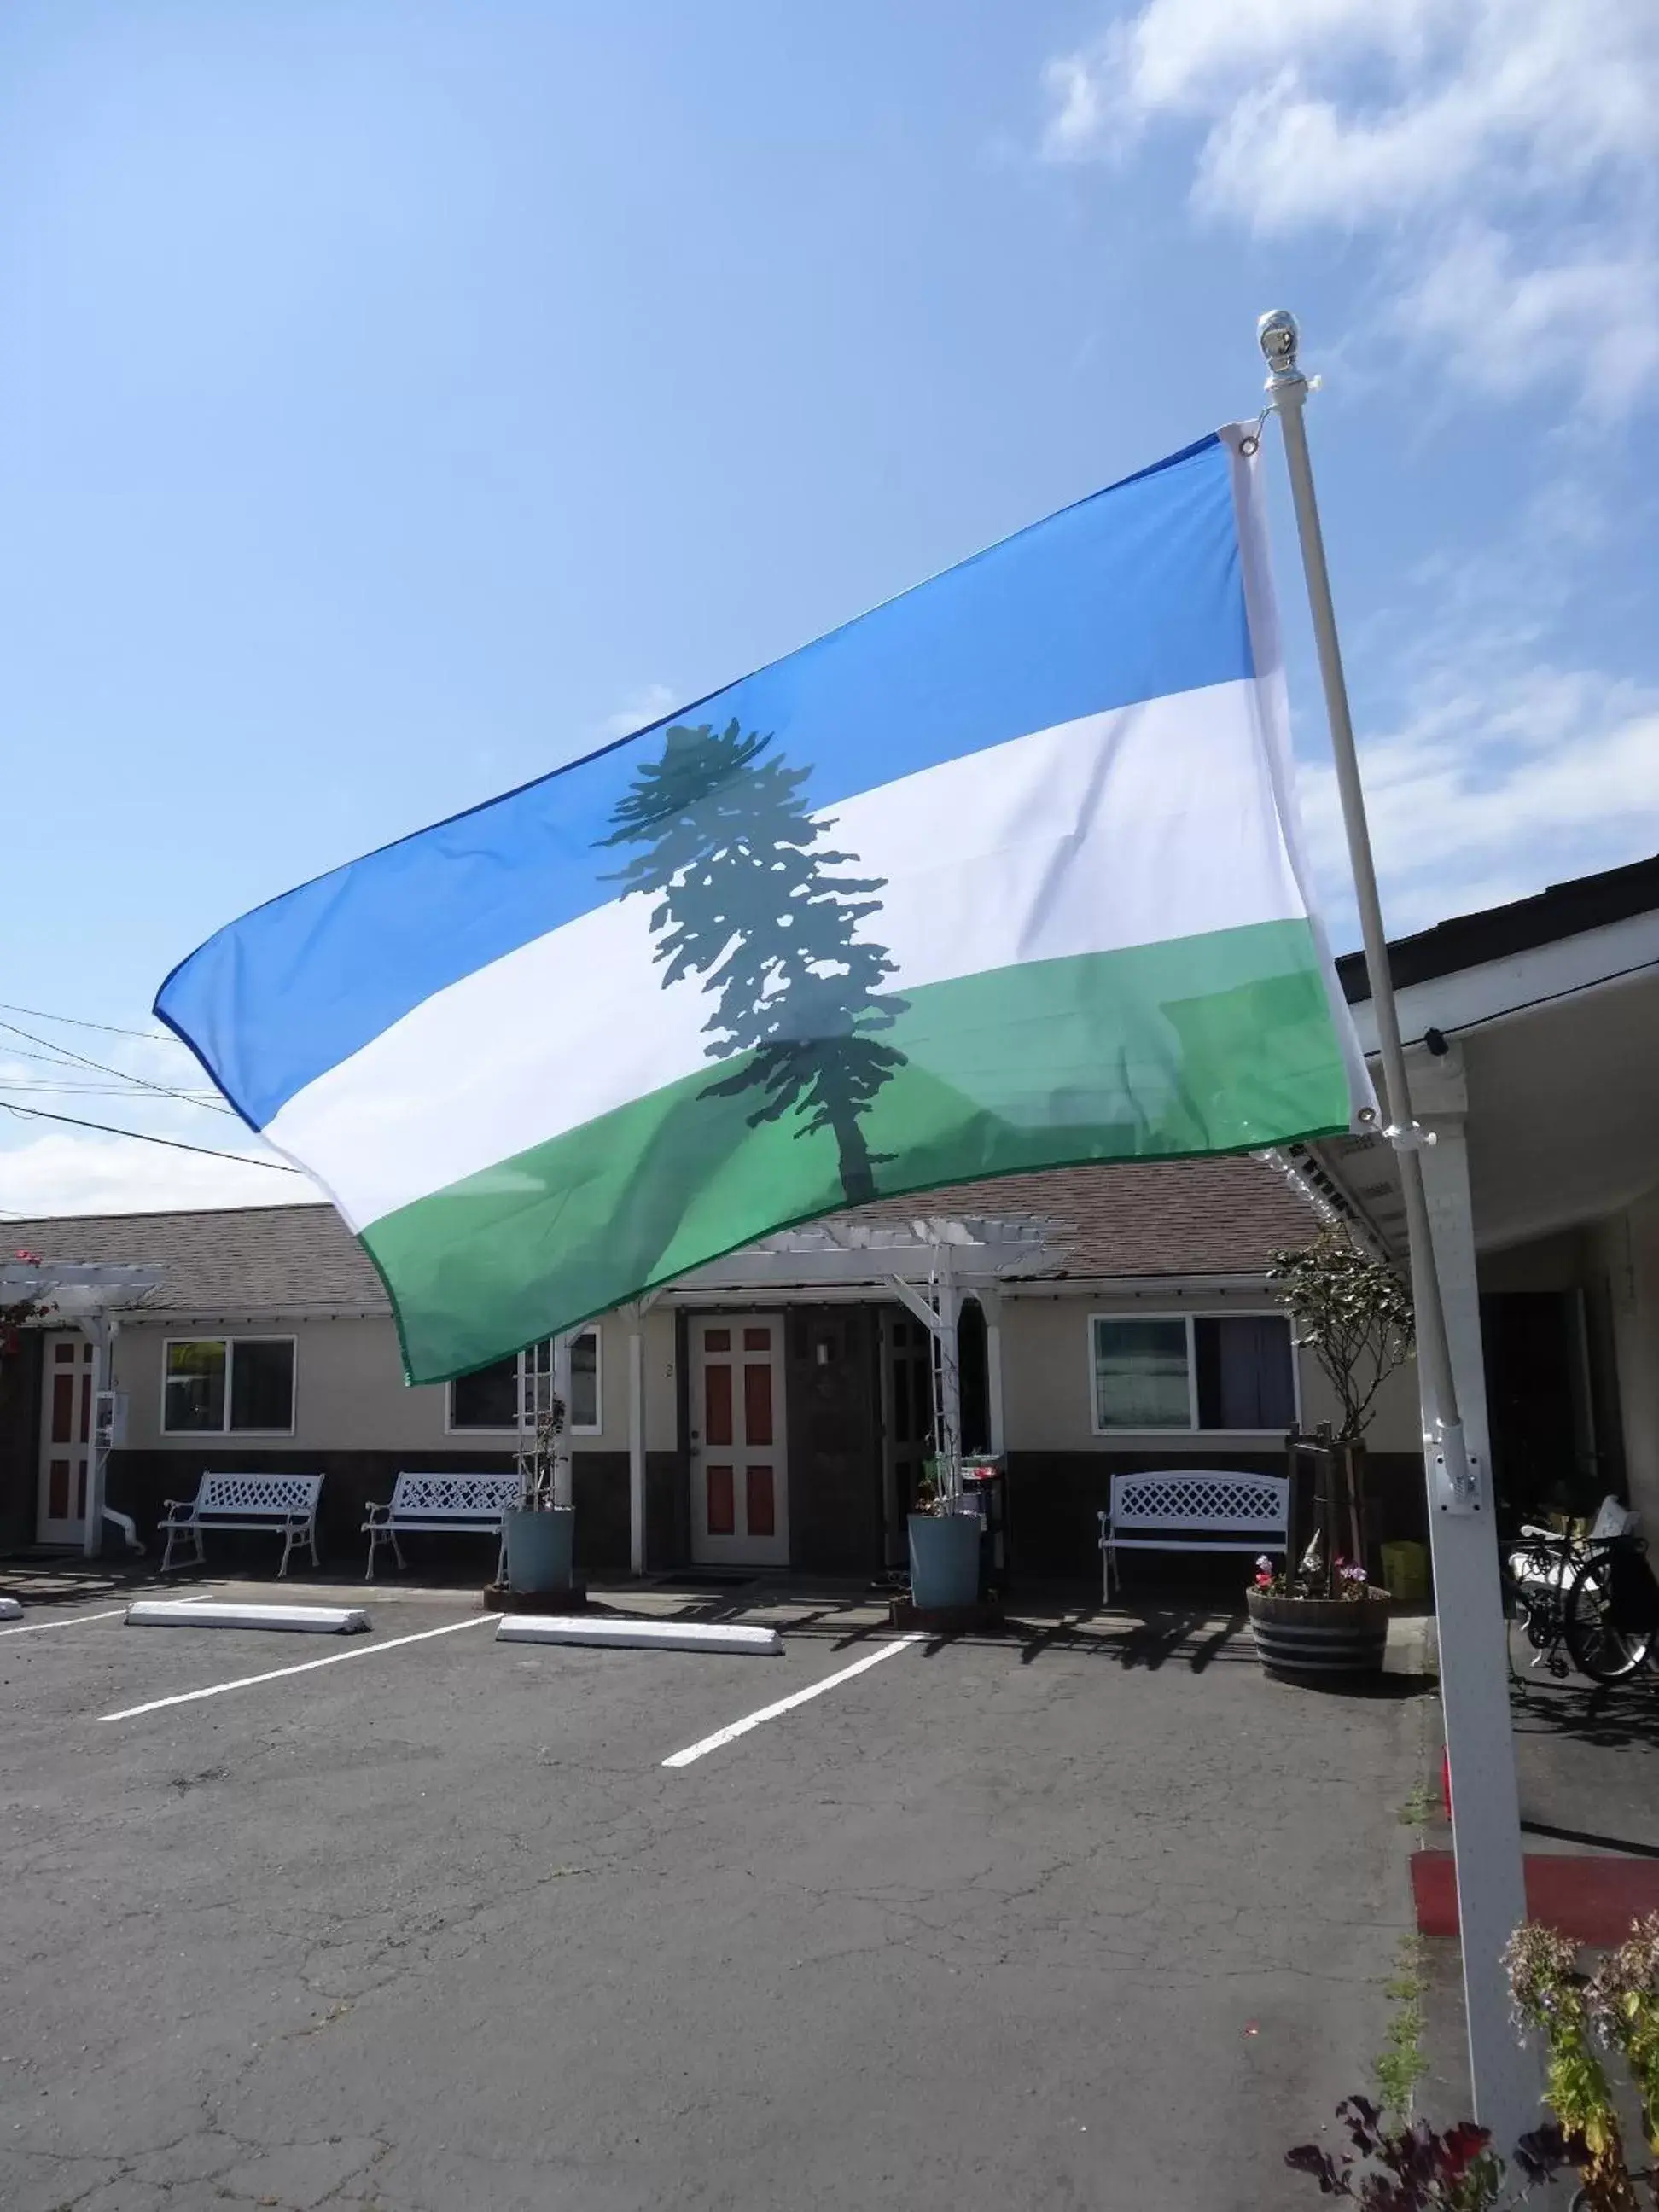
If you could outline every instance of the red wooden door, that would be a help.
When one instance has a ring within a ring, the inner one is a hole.
[[[788,1559],[787,1466],[783,1401],[783,1319],[778,1316],[694,1316],[690,1326],[690,1350],[692,1558],[697,1564],[786,1565]]]
[[[81,1544],[84,1535],[91,1430],[94,1346],[77,1331],[53,1331],[45,1336],[36,1540],[49,1544]]]

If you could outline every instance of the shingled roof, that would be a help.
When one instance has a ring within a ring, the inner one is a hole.
[[[1261,1272],[1272,1249],[1306,1242],[1317,1224],[1310,1202],[1284,1173],[1250,1156],[1091,1165],[1013,1175],[859,1208],[848,1218],[906,1221],[933,1215],[1041,1215],[1069,1225],[1065,1274],[1083,1278],[1232,1275]]]
[[[133,1262],[160,1267],[163,1282],[144,1310],[194,1315],[390,1313],[390,1305],[377,1272],[331,1205],[303,1205],[66,1217],[5,1222],[0,1228],[4,1248],[26,1249],[44,1260],[85,1262]]]
[[[1044,1216],[1070,1227],[1065,1273],[1079,1278],[1234,1275],[1261,1272],[1272,1249],[1305,1241],[1316,1223],[1310,1206],[1283,1174],[1252,1158],[1239,1156],[1174,1162],[1135,1162],[1019,1174],[860,1208],[854,1218],[906,1220],[936,1214]],[[325,1204],[40,1218],[0,1224],[0,1243],[56,1261],[137,1262],[161,1267],[165,1280],[147,1311],[204,1316],[388,1313],[389,1304],[377,1273],[332,1208]]]

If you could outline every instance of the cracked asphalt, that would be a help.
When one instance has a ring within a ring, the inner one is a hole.
[[[252,2206],[392,2212],[630,2212],[642,2207],[1199,2207],[1252,2212],[1295,2201],[1281,2154],[1368,2079],[1408,1897],[1401,1804],[1420,1771],[1425,1716],[1419,1696],[1326,1697],[1267,1683],[1241,1634],[1072,1629],[1029,1640],[922,1644],[681,1771],[662,1768],[670,1752],[848,1663],[873,1634],[823,1616],[772,1661],[495,1645],[488,1625],[122,1723],[99,1717],[120,1707],[348,1648],[293,1635],[125,1629],[118,1618],[0,1641],[6,1769],[0,2198],[11,2212],[199,2212]],[[378,1604],[373,1644],[466,1616],[461,1599]]]

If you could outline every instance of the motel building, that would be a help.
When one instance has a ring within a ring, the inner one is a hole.
[[[1335,1417],[1328,1386],[1267,1294],[1269,1255],[1305,1241],[1334,1210],[1380,1250],[1404,1249],[1390,1147],[1356,1136],[1272,1155],[1071,1167],[878,1203],[760,1243],[590,1322],[574,1339],[570,1411],[579,1569],[592,1578],[696,1572],[871,1581],[898,1571],[932,1420],[931,1340],[915,1310],[949,1251],[964,1447],[1005,1468],[1004,1565],[1009,1583],[1096,1583],[1097,1521],[1115,1472],[1176,1467],[1283,1472],[1285,1434]],[[1448,922],[1391,948],[1419,1115],[1438,1140],[1425,1156],[1470,1437],[1488,1456],[1504,1516],[1620,1496],[1659,1527],[1659,859]],[[388,1498],[400,1471],[509,1471],[528,1368],[548,1365],[545,1345],[442,1385],[407,1388],[381,1281],[331,1207],[310,1205],[9,1221],[3,1244],[127,1286],[24,1327],[0,1359],[0,1542],[8,1552],[147,1549],[167,1498],[190,1498],[204,1470],[320,1473],[319,1543],[329,1571],[362,1571],[367,1504]],[[1425,1516],[1414,1374],[1390,1377],[1367,1439],[1374,1540],[1422,1537]],[[405,1539],[411,1575],[491,1571],[476,1535]],[[276,1563],[262,1537],[210,1539],[210,1563]],[[1364,1041],[1370,1013],[1362,969],[1339,963]],[[87,1505],[100,1480],[110,1517],[90,1529]]]

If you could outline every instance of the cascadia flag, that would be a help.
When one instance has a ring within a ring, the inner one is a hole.
[[[222,929],[167,979],[155,1006],[251,1125],[324,1185],[381,1271],[396,1308],[410,1380],[435,1381],[501,1357],[778,1228],[879,1196],[1063,1163],[1226,1152],[1346,1128],[1370,1094],[1312,904],[1297,820],[1277,646],[1248,441],[1223,432],[1051,517],[786,658],[596,754],[296,889]]]

